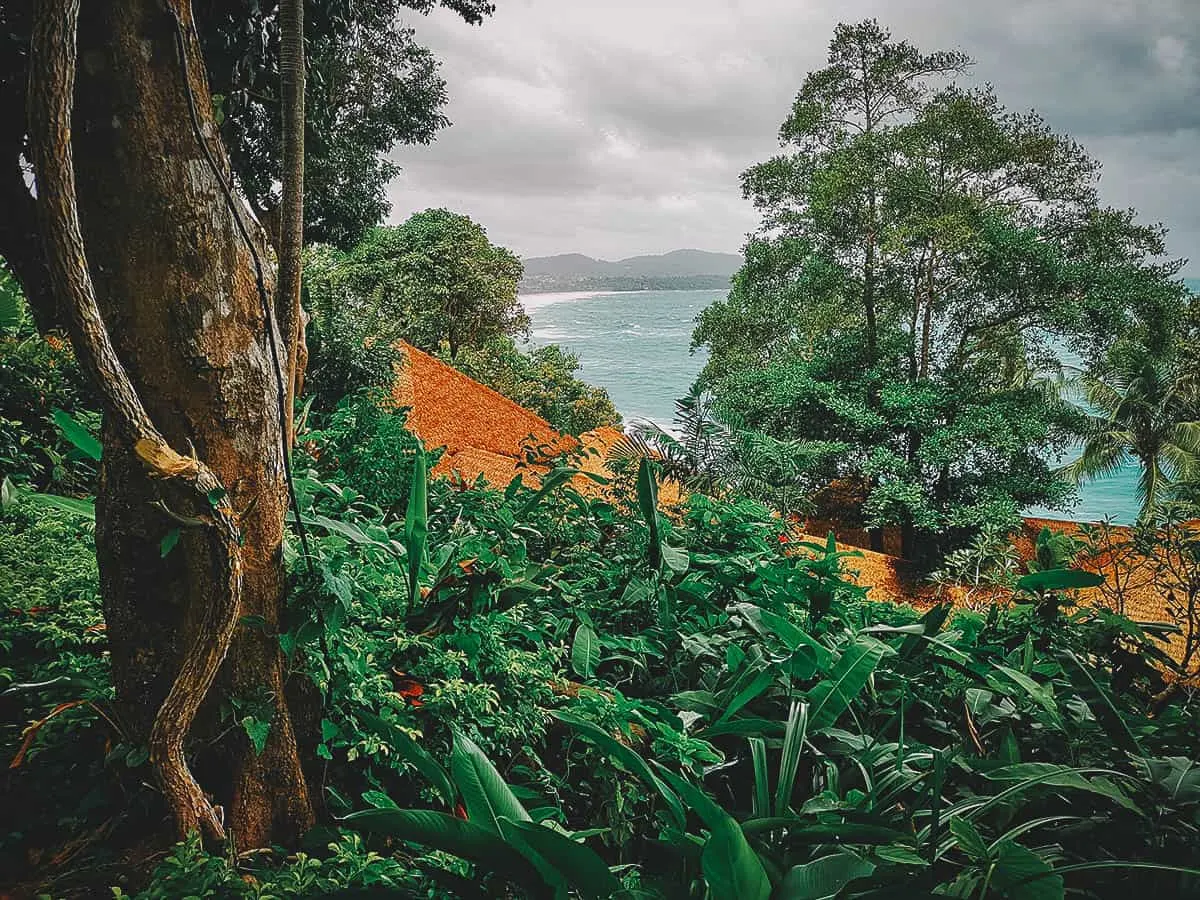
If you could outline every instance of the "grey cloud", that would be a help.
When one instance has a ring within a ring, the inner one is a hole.
[[[1170,225],[1174,252],[1185,255],[1200,247],[1200,102],[1200,0],[1009,0],[807,0],[498,0],[499,11],[479,29],[441,13],[411,23],[443,61],[451,97],[448,113],[455,124],[432,147],[398,149],[395,160],[405,169],[391,189],[394,221],[433,204],[473,214],[496,239],[526,255],[573,251],[611,257],[691,246],[715,250],[735,250],[757,220],[739,193],[738,176],[745,167],[774,153],[778,128],[806,72],[821,65],[835,22],[874,16],[921,48],[961,48],[975,59],[974,80],[993,83],[1002,101],[1014,109],[1037,108],[1055,128],[1077,136],[1105,165],[1102,193],[1113,205],[1138,207],[1146,218]]]

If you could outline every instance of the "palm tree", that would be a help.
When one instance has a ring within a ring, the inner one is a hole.
[[[1136,494],[1141,504],[1139,523],[1151,520],[1174,485],[1195,479],[1200,472],[1200,423],[1197,419],[1197,377],[1174,360],[1154,355],[1146,347],[1125,345],[1116,347],[1101,365],[1080,377],[1084,399],[1090,410],[1084,432],[1084,442],[1080,457],[1061,471],[1077,484],[1115,472],[1129,459],[1136,459],[1142,468]]]
[[[821,479],[817,474],[828,468],[829,460],[845,450],[844,445],[822,441],[779,440],[759,431],[742,429],[718,408],[712,395],[697,383],[675,403],[674,433],[647,419],[631,422],[628,432],[609,449],[609,459],[620,464],[651,458],[657,463],[661,476],[691,491],[715,495],[730,491],[762,500],[784,512],[793,511],[793,507],[807,507],[808,498]]]

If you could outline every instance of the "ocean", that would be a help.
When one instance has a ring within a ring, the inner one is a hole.
[[[595,292],[522,295],[521,300],[531,318],[534,344],[558,343],[577,355],[582,365],[581,378],[606,389],[625,420],[646,419],[670,428],[674,414],[674,400],[684,395],[705,363],[704,351],[690,352],[690,341],[695,319],[701,310],[726,293],[718,290],[607,293]],[[1030,514],[1089,521],[1108,519],[1118,524],[1131,524],[1138,510],[1135,489],[1138,473],[1136,465],[1128,465],[1112,475],[1081,486],[1078,501],[1071,510],[1029,510]],[[1200,293],[1200,280],[1191,280],[1190,287]]]

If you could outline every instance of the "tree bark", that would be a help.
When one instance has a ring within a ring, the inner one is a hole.
[[[301,290],[304,211],[305,77],[303,0],[283,0],[280,4],[280,65],[282,108],[282,196],[279,250],[279,285],[277,307],[281,333],[285,341],[287,393],[285,403],[285,427],[289,448],[294,440],[293,420],[295,400],[301,384],[307,353],[301,355],[303,324],[301,313]]]
[[[74,118],[79,207],[99,309],[133,390],[168,446],[192,447],[229,494],[215,501],[240,511],[241,598],[236,618],[260,616],[266,627],[237,627],[213,692],[271,727],[261,756],[234,722],[219,722],[218,705],[211,697],[193,731],[227,736],[215,745],[216,763],[198,766],[240,848],[291,842],[313,822],[284,690],[283,661],[276,638],[284,589],[282,546],[286,502],[276,381],[249,249],[239,235],[236,214],[248,229],[256,226],[241,200],[228,203],[229,166],[212,117],[212,105],[187,0],[119,0],[86,6],[80,30],[80,72]],[[118,701],[131,726],[146,741],[180,671],[211,635],[213,598],[224,592],[219,551],[206,528],[185,528],[175,550],[163,557],[159,542],[178,525],[155,505],[160,501],[190,516],[205,515],[204,504],[164,491],[126,440],[121,419],[107,410],[95,539]],[[215,172],[191,126],[193,115],[216,166]]]
[[[15,163],[21,150],[0,153],[0,158],[13,163],[5,166],[0,183],[0,254],[22,287],[36,326],[42,334],[65,329],[67,325],[67,316],[60,307],[53,291],[37,224],[36,204],[26,184],[23,170]]]

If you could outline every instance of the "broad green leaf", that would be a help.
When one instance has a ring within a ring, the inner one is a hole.
[[[1075,687],[1077,692],[1089,706],[1096,718],[1116,745],[1126,752],[1140,757],[1144,755],[1141,746],[1108,693],[1097,681],[1092,673],[1076,655],[1068,650],[1062,650],[1058,655],[1065,671]]]
[[[460,792],[470,820],[496,835],[500,835],[499,818],[503,817],[516,821],[530,821],[529,815],[482,750],[472,741],[460,732],[455,731],[451,759],[451,774]]]
[[[641,778],[648,787],[653,787],[662,796],[678,827],[682,828],[686,820],[686,814],[678,796],[652,771],[644,759],[636,752],[618,741],[603,729],[591,722],[564,711],[553,711],[553,716],[583,734],[611,757],[617,760],[631,773]]]
[[[859,640],[845,649],[825,680],[814,687],[809,693],[810,712],[809,717],[810,729],[819,730],[833,725],[866,685],[885,652],[884,644],[873,640]]]
[[[20,496],[35,505],[51,508],[94,521],[95,517],[95,506],[94,501],[58,495],[35,492],[23,492]]]
[[[400,757],[413,765],[433,786],[441,795],[447,805],[453,807],[457,794],[449,775],[443,766],[436,761],[433,757],[400,727],[368,712],[362,711],[357,713],[357,717],[390,745]]]
[[[399,809],[398,805],[385,793],[381,791],[364,791],[361,798],[372,807],[378,809]]]
[[[829,650],[808,634],[782,616],[751,603],[738,603],[730,607],[755,631],[765,636],[772,635],[780,639],[789,649],[794,651],[802,647],[810,649],[814,654],[821,668],[827,668],[832,661],[832,655]]]
[[[0,512],[8,509],[17,501],[19,492],[17,488],[11,480],[6,474],[0,481]]]
[[[992,883],[999,895],[1009,900],[1064,900],[1064,882],[1060,875],[1052,874],[1052,867],[1034,852],[1014,842],[1006,841],[998,846],[992,874]]]
[[[1000,782],[1026,783],[1029,788],[1039,785],[1085,791],[1109,799],[1127,809],[1142,814],[1140,808],[1109,778],[1098,775],[1087,776],[1083,771],[1067,766],[1038,762],[1026,762],[990,769],[981,769],[980,774],[990,780]]]
[[[405,543],[407,555],[408,580],[410,603],[415,604],[420,600],[419,589],[419,580],[425,557],[428,532],[427,483],[427,459],[423,446],[418,445],[414,460],[409,500],[405,518]]]
[[[246,716],[241,720],[241,724],[252,744],[256,755],[262,755],[270,730],[270,721],[257,719],[251,716]]]
[[[871,875],[875,869],[874,864],[851,852],[845,851],[837,854],[826,856],[808,863],[791,867],[772,896],[772,900],[827,900],[836,896],[840,890],[853,880]]]
[[[648,549],[650,565],[657,570],[662,560],[662,544],[658,519],[657,487],[654,464],[649,458],[643,458],[640,463],[637,479],[637,494],[640,511],[649,531]]]
[[[102,453],[102,446],[100,441],[80,423],[67,412],[56,407],[52,412],[52,419],[63,435],[66,440],[82,453],[86,457],[95,461],[100,461]]]
[[[919,654],[928,644],[922,637],[932,638],[940,631],[953,611],[953,603],[938,603],[922,616],[920,622],[924,627],[921,633],[908,636],[901,645],[899,653],[902,658],[908,658]]]
[[[1061,715],[1056,702],[1049,688],[1040,684],[1029,676],[1018,670],[999,664],[995,664],[996,669],[1003,673],[1007,678],[1020,687],[1051,716],[1055,723],[1061,725]],[[988,679],[997,690],[1003,690],[1003,686],[997,683],[992,679]]]
[[[687,572],[690,564],[690,557],[686,548],[674,546],[664,541],[661,545],[662,557],[668,568],[677,575],[681,575]]]
[[[580,624],[575,633],[571,653],[571,665],[577,675],[587,678],[593,677],[600,662],[600,643],[595,631],[591,625],[585,622]]]
[[[950,820],[948,827],[959,846],[968,857],[977,863],[985,861],[988,857],[988,850],[987,845],[978,831],[970,822],[962,818],[955,817]]]
[[[354,813],[340,821],[348,827],[415,843],[448,853],[481,865],[488,870],[508,875],[526,883],[542,881],[527,860],[515,849],[507,844],[498,833],[493,833],[475,823],[433,810],[373,809]]]
[[[160,555],[164,558],[169,555],[178,543],[181,533],[180,528],[173,528],[164,535],[160,542]]]
[[[758,697],[775,681],[776,675],[771,669],[765,669],[758,672],[742,686],[738,692],[727,703],[718,723],[727,721],[743,707]]]
[[[701,853],[701,866],[712,900],[767,900],[771,894],[771,884],[760,859],[747,840],[739,824],[702,790],[674,773],[659,766],[663,776],[708,827],[710,833]]]
[[[564,882],[574,888],[579,895],[587,900],[607,900],[622,892],[622,886],[601,857],[588,847],[548,827],[528,821],[514,821],[503,817],[500,822],[503,833],[515,846],[528,845],[539,858],[539,862],[551,866]]]
[[[1024,575],[1016,584],[1017,590],[1032,593],[1090,588],[1103,584],[1105,580],[1102,575],[1078,569],[1048,569]]]

